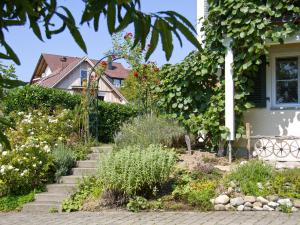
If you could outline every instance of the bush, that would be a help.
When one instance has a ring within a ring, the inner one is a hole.
[[[98,136],[99,141],[106,143],[112,142],[113,140],[114,135],[119,131],[121,125],[129,119],[136,116],[137,114],[137,109],[136,109],[131,105],[125,105],[114,103],[109,103],[101,101],[99,101],[98,104],[98,111],[97,120],[95,115],[91,115],[91,120],[95,122],[92,122],[91,126],[97,127],[98,131],[99,131]],[[92,135],[95,136],[95,134]]]
[[[9,113],[13,111],[21,112],[27,111],[31,109],[38,109],[43,108],[47,109],[52,110],[58,107],[68,109],[72,109],[78,104],[80,104],[80,95],[75,94],[71,94],[65,91],[57,89],[51,88],[45,88],[40,86],[34,85],[28,85],[23,87],[15,89],[10,90],[7,96],[4,101],[5,109],[6,113]]]
[[[15,210],[20,210],[24,204],[34,201],[34,192],[30,192],[29,194],[13,196],[0,197],[0,212],[7,212]]]
[[[49,112],[40,110],[35,110],[28,112],[14,112],[9,115],[14,119],[16,124],[15,129],[11,129],[7,131],[7,136],[8,136],[12,146],[22,145],[26,143],[28,139],[33,138],[46,143],[53,146],[58,140],[62,142],[67,142],[74,131],[73,119],[74,117],[72,111],[64,109],[62,110],[59,109],[55,110],[49,115]]]
[[[147,115],[140,117],[134,118],[131,122],[123,124],[121,128],[119,133],[115,136],[114,140],[117,147],[119,149],[132,145],[139,145],[142,147],[146,147],[152,144],[158,145],[161,144],[165,146],[172,147],[176,143],[177,143],[180,138],[184,139],[185,131],[182,127],[178,125],[175,121],[154,116]]]
[[[52,166],[53,166],[52,159],[49,153],[50,149],[48,145],[33,138],[29,138],[25,144],[16,147],[12,150],[8,151],[3,150],[0,149],[0,186],[1,195],[9,195],[28,194],[32,189],[43,187],[46,182],[52,177],[50,173]]]
[[[144,196],[151,194],[162,184],[168,180],[176,162],[176,157],[174,153],[170,151],[167,151],[158,146],[151,145],[144,149],[136,146],[134,147],[129,146],[117,152],[109,154],[100,159],[98,176],[103,182],[103,189],[110,190],[123,193],[128,196],[132,197],[140,194]]]
[[[270,190],[260,189],[257,183],[261,183],[264,184],[270,180],[272,179],[273,171],[274,173],[274,168],[271,166],[261,161],[255,160],[253,160],[241,165],[234,171],[228,177],[230,181],[232,181],[237,182],[237,183],[241,189],[242,192],[247,195],[252,195],[257,196],[262,195],[266,195],[266,191]]]
[[[69,175],[72,167],[75,165],[75,157],[74,153],[71,148],[68,147],[62,143],[59,143],[54,149],[52,153],[52,155],[54,159],[55,173],[55,179],[57,180],[62,176]]]

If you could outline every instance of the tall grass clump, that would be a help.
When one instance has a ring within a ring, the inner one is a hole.
[[[272,177],[274,172],[274,168],[271,166],[261,161],[257,160],[253,160],[248,162],[237,167],[237,169],[230,174],[228,178],[229,178],[230,181],[238,182],[237,183],[241,189],[241,191],[245,194],[258,196],[259,195],[264,195],[265,192],[268,191],[263,189],[259,187],[258,183],[260,183],[264,184],[269,181]]]
[[[157,145],[161,144],[162,145],[170,147],[177,147],[184,139],[185,132],[184,128],[179,125],[176,121],[169,119],[159,117],[152,115],[146,115],[134,118],[131,122],[125,123],[121,126],[120,131],[115,135],[114,139],[117,149],[123,148],[127,146],[138,145],[142,147],[146,147],[152,144]]]
[[[159,146],[151,145],[146,148],[141,148],[137,146],[130,146],[105,156],[100,161],[98,174],[101,181],[102,179],[103,190],[119,193],[122,193],[128,197],[132,197],[138,195],[144,195],[150,194],[168,180],[170,175],[174,168],[176,161],[176,155],[171,151],[167,151]]]
[[[67,146],[62,143],[59,143],[54,149],[52,153],[53,159],[54,159],[55,173],[55,180],[57,180],[62,176],[64,176],[70,174],[71,169],[75,164],[75,162],[76,158],[74,153],[71,148]]]

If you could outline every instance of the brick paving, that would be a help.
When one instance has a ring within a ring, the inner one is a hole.
[[[300,225],[300,213],[287,214],[276,212],[210,212],[206,213],[202,212],[154,212],[132,213],[121,211],[119,212],[99,212],[95,213],[89,212],[67,213],[0,213],[0,225],[73,225],[77,224],[84,225],[100,225],[104,224],[115,225],[139,224],[144,225],[159,225],[163,224],[184,225],[194,224],[201,225],[236,225],[240,224],[251,225],[265,225],[269,224],[274,225],[278,224],[283,225]]]

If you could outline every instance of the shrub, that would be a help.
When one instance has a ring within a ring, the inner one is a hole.
[[[178,125],[175,121],[158,117],[151,115],[148,115],[140,117],[134,118],[131,122],[123,124],[121,128],[119,133],[115,136],[114,140],[116,145],[118,149],[122,148],[126,146],[135,145],[139,145],[142,147],[146,147],[151,144],[155,144],[157,145],[161,144],[165,146],[172,147],[175,142],[178,142],[178,139],[184,137],[185,131],[182,127]]]
[[[64,176],[70,174],[71,168],[74,166],[75,162],[75,157],[74,153],[70,147],[68,147],[62,143],[59,143],[54,149],[52,152],[52,155],[54,159],[55,173],[55,179],[57,180],[62,176]]]
[[[23,205],[34,200],[34,192],[30,192],[29,194],[13,196],[0,197],[0,212],[6,212],[16,210],[20,210]]]
[[[130,105],[129,104],[125,105],[114,103],[109,103],[101,101],[99,101],[98,104],[98,112],[97,117],[98,119],[96,121],[96,115],[91,115],[91,118],[92,122],[91,126],[97,127],[99,134],[98,132],[98,137],[99,141],[106,143],[114,141],[113,140],[113,138],[115,134],[119,131],[121,125],[129,119],[136,116],[137,114],[137,109]],[[93,122],[94,120],[94,124],[93,126]]]
[[[234,181],[237,182],[240,187],[242,192],[247,195],[255,195],[253,196],[265,195],[268,190],[262,189],[261,190],[256,183],[260,183],[264,184],[272,178],[272,175],[274,171],[273,167],[261,161],[255,160],[253,160],[241,165],[234,171],[228,177],[230,181]]]
[[[49,154],[50,150],[49,146],[45,143],[33,138],[29,138],[26,143],[20,146],[15,147],[13,150],[7,151],[0,149],[0,185],[2,182],[1,189],[2,195],[9,194],[22,194],[27,193],[36,188],[42,187],[52,176],[49,174],[53,165],[51,155]]]
[[[45,88],[40,86],[34,85],[28,85],[23,87],[10,90],[7,96],[4,101],[5,109],[6,113],[9,113],[13,111],[22,112],[27,111],[31,109],[37,109],[44,108],[50,110],[52,110],[58,107],[69,109],[73,109],[76,105],[80,103],[80,95],[75,94],[71,94],[65,91],[57,89],[51,88]]]
[[[150,194],[162,184],[168,180],[171,172],[172,172],[176,161],[176,157],[174,153],[170,151],[167,151],[158,146],[151,145],[144,149],[136,146],[132,147],[130,146],[120,150],[120,151],[113,153],[107,155],[100,160],[99,167],[99,171],[98,175],[103,182],[103,189],[106,189],[121,192],[131,197],[141,194],[145,196]]]
[[[55,110],[49,115],[47,111],[35,110],[26,113],[24,112],[12,113],[10,116],[14,118],[16,124],[15,129],[11,129],[7,131],[7,135],[13,147],[18,145],[22,145],[26,143],[28,139],[33,138],[44,142],[52,146],[58,141],[67,142],[71,134],[74,130],[73,121],[73,116],[72,111],[64,109],[62,110],[57,109],[59,110]]]

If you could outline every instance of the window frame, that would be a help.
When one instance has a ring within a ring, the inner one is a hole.
[[[80,81],[81,87],[83,83],[83,79],[82,72],[85,71],[86,73],[86,79],[85,79],[87,83],[88,79],[88,70],[86,69],[80,69]]]
[[[271,100],[271,106],[274,108],[281,108],[279,109],[286,108],[299,108],[300,106],[300,52],[291,52],[289,53],[279,53],[272,55],[271,60],[271,70],[272,76],[271,95],[272,99]],[[277,80],[276,67],[277,67],[276,63],[277,59],[284,58],[291,58],[294,57],[298,59],[298,103],[277,103],[276,101],[277,95],[276,91],[277,84]]]

